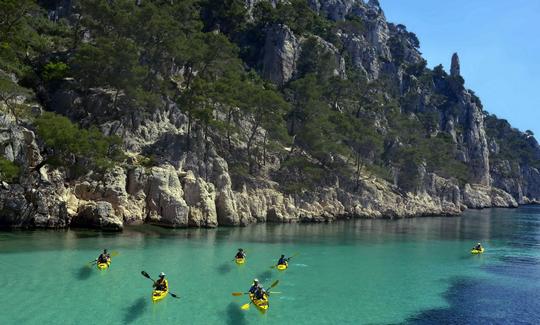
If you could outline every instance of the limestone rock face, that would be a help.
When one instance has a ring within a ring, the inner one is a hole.
[[[299,41],[289,28],[286,26],[276,25],[269,29],[266,34],[266,39],[264,48],[263,67],[263,76],[276,84],[281,85],[290,80],[295,72],[296,68],[296,64],[299,57]]]
[[[170,164],[169,166],[157,167],[152,168],[148,177],[146,202],[148,211],[148,221],[151,223],[169,227],[187,227],[189,218],[189,208],[183,198],[183,192],[178,173]]]
[[[77,216],[72,219],[71,225],[75,227],[84,227],[93,228],[110,231],[121,231],[123,228],[123,224],[122,219],[115,215],[115,212],[111,203],[103,201],[98,201],[86,204],[80,207]]]
[[[460,103],[464,109],[464,122],[465,120],[464,140],[467,145],[468,150],[467,155],[467,161],[472,168],[474,181],[485,186],[490,186],[490,182],[489,151],[486,134],[484,126],[484,119],[482,109],[474,103],[469,92],[465,92]]]
[[[464,203],[467,207],[476,209],[490,207],[517,207],[518,204],[514,198],[509,194],[499,189],[478,184],[471,185],[467,184],[464,188],[463,196],[464,198]]]
[[[537,169],[532,167],[522,168],[521,174],[522,172],[523,184],[523,197],[521,203],[528,204],[533,203],[540,204],[540,171]]]
[[[421,113],[438,117],[428,135],[435,137],[441,132],[447,132],[456,148],[456,158],[467,165],[471,173],[469,185],[428,172],[425,164],[419,167],[421,177],[411,189],[400,188],[390,182],[367,173],[353,183],[344,177],[323,184],[310,191],[286,192],[275,173],[282,167],[284,151],[294,151],[283,143],[273,143],[267,147],[281,147],[273,153],[255,152],[255,160],[264,162],[256,173],[245,175],[247,132],[254,124],[249,118],[233,117],[236,129],[231,139],[223,139],[223,134],[211,129],[207,132],[196,122],[192,124],[190,147],[186,145],[188,122],[185,110],[172,100],[164,98],[158,108],[149,111],[136,106],[124,93],[118,97],[117,105],[113,105],[114,94],[111,90],[97,87],[80,94],[74,81],[64,80],[65,84],[47,95],[50,99],[47,108],[65,116],[85,127],[96,126],[106,135],[115,135],[122,139],[128,160],[104,173],[92,171],[77,179],[68,178],[69,171],[58,169],[43,163],[48,153],[29,121],[20,121],[0,108],[0,156],[21,166],[24,172],[17,184],[0,183],[0,227],[39,227],[43,228],[90,227],[108,230],[121,230],[124,225],[147,223],[168,227],[197,227],[242,226],[258,222],[288,223],[293,222],[324,222],[352,218],[399,218],[436,215],[459,215],[465,208],[514,207],[519,203],[540,203],[540,172],[537,168],[498,157],[505,145],[488,136],[483,108],[472,92],[465,89],[461,80],[459,56],[453,54],[450,75],[441,72],[439,77],[424,78],[424,62],[418,49],[419,41],[405,26],[388,23],[378,0],[307,0],[315,12],[334,21],[349,20],[351,14],[362,20],[362,28],[337,23],[332,40],[309,34],[298,35],[286,25],[267,26],[260,31],[265,38],[255,70],[260,70],[264,78],[282,87],[299,75],[298,68],[304,46],[313,40],[333,61],[335,75],[347,80],[349,63],[372,84],[382,84],[374,89],[382,104],[400,96],[400,110],[410,112],[411,119],[418,119]],[[69,0],[40,1],[49,12],[51,20],[70,17],[74,1]],[[387,116],[375,114],[376,126],[382,135],[390,132]],[[258,2],[266,1],[274,5],[288,0],[246,0],[245,5],[250,13]],[[263,128],[254,140],[260,144],[267,139]],[[219,122],[226,121],[223,110],[215,110]],[[441,106],[441,95],[451,103],[451,109]],[[392,140],[396,147],[402,145],[398,138]],[[399,178],[400,171],[396,169],[394,175]],[[37,107],[35,115],[42,109]]]
[[[13,121],[6,120],[7,115],[0,115],[0,155],[24,168],[34,168],[42,159],[39,148],[36,142],[34,132],[24,127],[16,125]]]
[[[213,185],[207,183],[202,179],[194,175],[190,170],[183,179],[183,183],[185,194],[185,200],[189,207],[189,226],[202,227],[216,227],[218,224],[215,200],[215,190]]]
[[[0,189],[0,227],[15,228],[63,228],[69,226],[70,222],[65,196],[67,191],[62,182],[63,176],[58,171],[54,171],[47,174],[47,181],[41,181],[36,173],[36,178],[27,179],[25,183],[3,186]]]
[[[457,77],[461,75],[460,72],[460,62],[459,57],[457,53],[455,53],[452,55],[451,64],[451,70],[450,68],[451,76],[453,77]]]

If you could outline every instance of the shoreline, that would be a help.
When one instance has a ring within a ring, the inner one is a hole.
[[[110,230],[97,227],[73,227],[69,226],[63,227],[18,226],[8,226],[0,225],[0,232],[6,232],[59,231],[67,231],[71,230],[80,231],[88,231],[111,234],[120,233],[142,227],[153,227],[164,230],[194,230],[198,229],[202,230],[235,229],[240,229],[258,225],[286,225],[295,224],[299,225],[322,224],[333,224],[337,222],[345,222],[361,220],[374,220],[395,221],[420,218],[447,218],[462,217],[468,211],[480,211],[492,209],[497,209],[512,210],[525,207],[540,206],[540,203],[529,203],[525,204],[521,204],[516,207],[512,206],[506,207],[498,207],[500,206],[481,208],[468,208],[458,214],[443,213],[439,214],[421,214],[413,216],[401,217],[373,217],[351,216],[338,216],[332,219],[318,220],[313,219],[309,220],[290,220],[286,222],[267,221],[261,222],[256,222],[244,225],[224,225],[213,227],[198,227],[194,226],[182,227],[173,227],[151,223],[144,223],[126,224],[123,229],[117,230]]]

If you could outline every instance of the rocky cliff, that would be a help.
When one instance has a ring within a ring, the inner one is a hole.
[[[290,5],[280,1],[240,1],[241,17],[214,13],[212,0],[201,15],[208,35],[222,35],[241,49],[239,56],[244,67],[259,75],[289,103],[288,113],[278,114],[278,122],[264,122],[276,105],[253,103],[244,109],[241,101],[221,96],[227,87],[220,84],[218,95],[186,96],[197,90],[190,82],[212,68],[216,61],[200,66],[163,53],[171,48],[145,52],[150,45],[141,45],[135,64],[145,66],[146,62],[160,62],[161,71],[152,64],[147,73],[160,81],[172,79],[179,97],[170,91],[147,97],[159,103],[151,109],[143,109],[139,98],[158,91],[160,86],[144,93],[113,80],[116,72],[124,78],[136,78],[121,69],[129,55],[122,55],[120,62],[108,62],[101,71],[104,75],[112,64],[120,67],[109,77],[88,88],[85,83],[97,81],[77,77],[83,45],[98,39],[99,28],[84,19],[96,13],[68,1],[47,1],[42,7],[52,24],[65,24],[76,31],[78,24],[88,24],[77,45],[42,54],[34,60],[42,80],[31,83],[3,64],[1,74],[11,83],[30,88],[32,93],[16,95],[16,104],[26,111],[21,115],[11,109],[15,101],[4,100],[0,117],[0,155],[21,169],[17,177],[3,180],[0,189],[0,227],[87,227],[120,231],[124,225],[148,223],[169,227],[206,227],[246,225],[257,222],[320,222],[348,218],[397,218],[436,215],[457,215],[467,208],[508,207],[540,201],[540,149],[533,136],[518,131],[488,115],[473,92],[464,88],[457,54],[452,55],[450,75],[441,68],[427,69],[420,53],[418,39],[402,25],[388,23],[378,1],[346,0],[292,1],[294,5],[309,11],[313,21],[304,25],[261,15]],[[120,138],[124,158],[99,171],[91,166],[69,145],[64,160],[78,162],[77,174],[66,164],[51,163],[62,145],[49,140],[38,121],[47,110],[66,117],[86,130],[96,126],[102,135]],[[69,62],[73,75],[51,81],[43,76],[43,62]],[[353,130],[369,127],[370,133],[342,135],[327,123],[343,128],[351,123]],[[301,99],[302,89],[323,89],[321,97]],[[286,125],[286,136],[271,138],[276,123]],[[327,95],[324,91],[350,81],[354,84]],[[520,155],[508,155],[513,145],[524,145]],[[145,1],[138,1],[131,10],[149,10]],[[417,138],[410,137],[409,127],[423,130]],[[212,107],[210,124],[207,117],[202,107]],[[421,153],[412,150],[421,145],[431,149]],[[235,27],[246,23],[249,33]],[[108,33],[122,28],[112,23]],[[305,86],[325,79],[330,83]],[[111,47],[104,57],[116,55]],[[211,56],[227,49],[222,45]],[[204,57],[202,48],[193,57]],[[327,112],[322,123],[318,114]],[[255,41],[245,35],[258,35]],[[181,55],[190,50],[180,47]],[[355,122],[340,122],[341,117]]]

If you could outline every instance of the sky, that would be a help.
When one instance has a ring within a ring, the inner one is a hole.
[[[507,120],[521,131],[532,130],[538,139],[540,135],[540,0],[379,0],[389,22],[405,24],[406,28],[417,35],[421,44],[420,50],[431,68],[441,63],[449,72],[451,56],[455,51],[459,54],[461,65],[461,73],[466,81],[466,87],[472,89],[481,99],[485,110]]]

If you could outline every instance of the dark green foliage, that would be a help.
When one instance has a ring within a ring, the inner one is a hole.
[[[47,82],[53,82],[60,81],[68,75],[69,70],[69,66],[63,62],[48,62],[44,67],[41,75],[43,80]]]
[[[511,127],[511,125],[505,119],[499,119],[494,115],[489,115],[485,117],[486,132],[489,138],[493,139],[498,144],[499,148],[498,154],[494,155],[494,159],[503,160],[516,161],[524,165],[540,168],[540,148],[534,137],[530,134],[533,132],[527,132],[523,133]]]
[[[20,167],[18,166],[14,163],[2,157],[0,157],[0,180],[2,181],[9,182],[7,183],[15,182],[19,175],[20,171]]]
[[[203,155],[209,154],[213,143],[221,156],[227,157],[235,185],[240,186],[261,176],[274,175],[287,192],[296,193],[339,182],[358,187],[361,180],[374,175],[392,181],[395,171],[400,188],[412,191],[418,190],[422,170],[464,182],[470,179],[468,167],[456,159],[461,149],[451,136],[443,131],[448,119],[459,122],[464,117],[459,101],[464,89],[464,78],[448,75],[441,65],[429,70],[424,60],[411,62],[410,54],[419,46],[418,38],[402,25],[390,25],[391,36],[388,42],[394,62],[384,62],[405,70],[401,80],[391,73],[383,73],[375,80],[368,80],[365,71],[354,65],[338,34],[365,35],[367,25],[360,16],[348,15],[344,20],[335,22],[317,14],[305,0],[278,1],[275,7],[268,1],[257,2],[250,18],[243,0],[185,0],[181,1],[87,0],[74,2],[74,13],[69,20],[49,21],[45,11],[32,0],[0,0],[0,101],[16,118],[27,107],[14,100],[19,96],[40,100],[47,107],[47,95],[64,86],[85,97],[97,89],[109,93],[119,113],[128,113],[124,109],[147,110],[174,102],[188,119],[185,150],[192,150],[194,143],[203,146]],[[46,163],[67,167],[74,177],[89,169],[103,170],[122,159],[119,139],[103,136],[96,128],[82,129],[65,118],[47,112],[35,121],[39,137],[46,145]],[[267,32],[287,26],[302,43],[293,79],[284,85],[276,86],[262,80],[259,74]],[[500,151],[493,159],[510,159],[516,170],[520,163],[540,167],[538,148],[531,132],[523,134],[511,129],[504,121],[488,117],[486,121],[489,137],[499,143]],[[157,161],[152,157],[140,159],[143,166],[151,166]],[[3,176],[9,168],[9,163],[0,160]],[[473,103],[482,108],[480,99],[471,91]],[[338,57],[326,42],[333,44],[340,53]],[[342,58],[346,63],[345,74],[341,70]]]
[[[243,29],[246,19],[247,11],[246,6],[246,2],[242,0],[203,0],[201,3],[201,15],[205,23],[205,30],[208,31],[219,30],[227,34],[233,34]]]
[[[113,162],[119,162],[123,160],[123,155],[120,149],[121,144],[120,139],[113,137],[106,137],[100,131],[95,128],[87,129],[81,129],[66,118],[55,114],[47,112],[35,120],[38,135],[44,142],[49,151],[45,162],[55,166],[67,166],[77,175],[93,169],[99,170],[103,170],[112,166]]]

